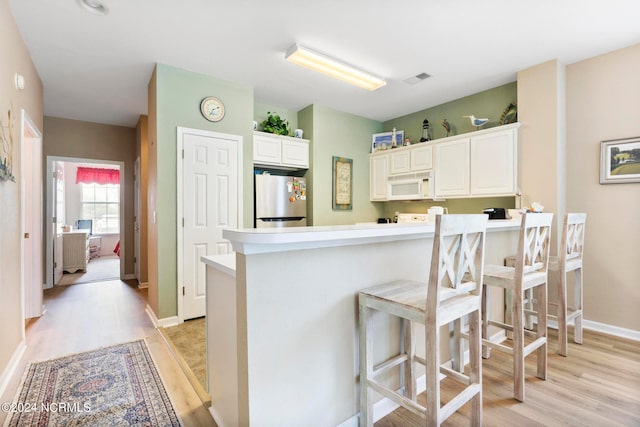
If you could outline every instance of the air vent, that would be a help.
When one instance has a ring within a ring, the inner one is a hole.
[[[403,81],[405,82],[412,85],[416,84],[432,76],[424,72],[408,78]]]

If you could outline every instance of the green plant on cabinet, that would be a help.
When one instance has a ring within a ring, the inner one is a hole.
[[[280,135],[290,135],[289,123],[288,120],[281,118],[278,114],[269,112],[267,118],[261,123],[262,131],[265,132]]]

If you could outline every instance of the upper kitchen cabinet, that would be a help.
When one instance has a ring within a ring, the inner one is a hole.
[[[442,143],[436,144],[434,148],[435,152],[436,163],[434,180],[435,182],[435,196],[439,198],[469,196],[469,192],[470,185],[469,181],[470,161],[469,138],[461,138]]]
[[[433,147],[431,145],[421,144],[389,150],[389,175],[394,175],[426,171],[432,169],[432,151]]]
[[[370,156],[370,201],[382,201],[387,200],[387,186],[389,162],[389,153],[378,153]]]
[[[278,135],[261,132],[254,132],[253,149],[253,160],[255,165],[264,165],[274,167],[291,168],[308,169],[309,165],[309,141],[304,139]]]
[[[517,191],[517,176],[516,172],[517,154],[517,128],[499,131],[477,136],[471,139],[470,150],[471,165],[470,174],[470,191],[473,196],[487,196],[514,195]]]
[[[444,139],[434,145],[435,169],[435,197],[481,197],[514,195],[517,191],[517,132],[520,124],[516,123]]]

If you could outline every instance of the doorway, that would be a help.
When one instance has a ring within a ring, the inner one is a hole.
[[[47,177],[49,177],[47,188],[47,217],[52,221],[47,221],[46,242],[46,287],[110,280],[124,280],[124,204],[124,193],[121,189],[123,181],[124,162],[119,162],[88,159],[47,156]],[[113,181],[99,181],[103,179],[112,179]]]

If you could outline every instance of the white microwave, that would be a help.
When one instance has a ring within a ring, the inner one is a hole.
[[[434,194],[434,183],[431,171],[418,173],[392,176],[388,177],[387,190],[387,196],[388,200],[411,200],[432,199]]]

